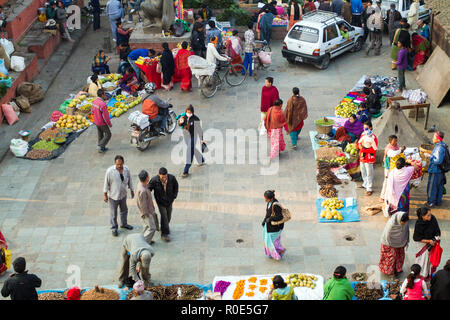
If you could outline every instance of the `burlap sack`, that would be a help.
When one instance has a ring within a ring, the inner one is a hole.
[[[15,102],[19,108],[21,112],[27,113],[31,113],[31,107],[29,101],[27,97],[21,95],[15,98]]]
[[[39,84],[35,84],[28,82],[22,82],[17,88],[17,93],[18,95],[22,95],[28,98],[30,104],[33,104],[38,102],[44,99],[45,95],[43,90],[41,86]]]

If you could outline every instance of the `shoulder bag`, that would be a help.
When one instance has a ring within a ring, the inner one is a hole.
[[[272,226],[273,225],[277,225],[282,224],[290,220],[291,218],[291,214],[289,210],[290,209],[285,208],[278,202],[274,202],[272,206],[272,216],[275,216],[274,207],[276,205],[278,205],[282,210],[282,216],[283,216],[282,220],[278,221],[271,221]]]

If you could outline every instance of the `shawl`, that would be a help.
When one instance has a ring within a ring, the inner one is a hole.
[[[274,105],[274,103],[278,98],[279,100],[279,94],[278,89],[274,86],[273,85],[269,87],[263,86],[262,90],[261,99],[261,112],[267,112],[270,107]]]
[[[276,106],[272,106],[268,111],[266,115],[265,122],[265,126],[267,130],[282,128],[286,122],[286,119],[281,109],[281,107]]]
[[[174,73],[175,65],[175,64],[172,52],[169,50],[164,50],[162,54],[162,56],[160,60],[162,68],[162,72],[165,73],[172,74]]]
[[[325,283],[324,288],[324,293],[323,300],[351,300],[355,294],[350,282],[347,278],[337,279],[333,277]]]
[[[405,189],[411,178],[414,172],[414,167],[410,166],[399,169],[395,168],[389,173],[386,188],[386,195],[387,195],[386,199],[393,209],[397,209],[398,203],[402,193]]]
[[[393,150],[391,151],[395,151],[399,150],[398,143],[396,146],[392,146],[389,142],[384,149],[384,155],[383,160],[384,162],[387,156],[388,151]]]
[[[440,236],[441,232],[437,221],[435,217],[432,214],[432,217],[430,221],[425,221],[420,218],[419,217],[416,223],[413,236],[413,240],[418,242],[425,239],[428,240],[432,239],[436,236]]]
[[[286,107],[284,111],[284,115],[285,115],[288,127],[288,132],[293,131],[301,122],[307,118],[307,107],[306,102],[304,98],[300,96],[293,95],[288,101]]]
[[[406,213],[399,211],[392,215],[385,227],[381,239],[381,244],[394,248],[402,248],[406,246],[409,242],[409,227],[408,223],[401,225],[401,217]]]
[[[242,47],[241,43],[240,38],[235,36],[231,36],[227,41],[226,43],[227,55],[231,57],[231,58],[235,58],[236,56],[240,55],[242,51]]]
[[[429,50],[430,46],[430,44],[428,40],[424,37],[420,35],[413,35],[412,38],[412,43],[414,50],[415,48],[416,53],[420,51],[424,51],[425,52]]]
[[[182,70],[188,68],[189,68],[188,61],[189,56],[193,55],[191,54],[193,53],[185,49],[179,49],[176,56],[175,60],[176,68],[180,70]]]
[[[347,120],[344,125],[345,130],[350,133],[357,137],[360,137],[361,134],[364,130],[363,124],[359,121],[355,121],[354,123],[351,123],[350,120]]]

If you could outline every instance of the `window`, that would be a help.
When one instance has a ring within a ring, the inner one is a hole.
[[[324,33],[323,42],[328,42],[338,37],[338,33],[336,28],[336,24],[332,24],[324,29]]]
[[[403,11],[409,10],[410,8],[410,6],[412,2],[412,0],[403,0]]]
[[[292,29],[289,34],[289,38],[293,39],[307,42],[314,43],[318,42],[319,36],[319,32],[317,29],[299,25],[295,25]]]

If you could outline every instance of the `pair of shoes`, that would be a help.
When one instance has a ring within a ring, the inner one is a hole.
[[[166,134],[164,129],[162,129],[159,133],[160,135],[165,136]]]
[[[204,162],[197,164],[197,167],[200,167],[206,165],[206,163]]]
[[[180,176],[183,178],[185,178],[189,176],[189,173],[184,173]]]
[[[118,231],[117,230],[113,230],[112,233],[113,236],[116,237],[118,236]]]
[[[366,191],[366,196],[370,196],[374,193],[372,191]]]
[[[121,226],[121,228],[128,229],[129,230],[133,230],[133,227],[132,226],[127,224],[128,225]]]
[[[100,153],[104,153],[109,149],[105,147],[103,148],[99,148],[98,151]]]
[[[169,236],[161,236],[161,239],[166,242],[170,242],[171,240]]]

